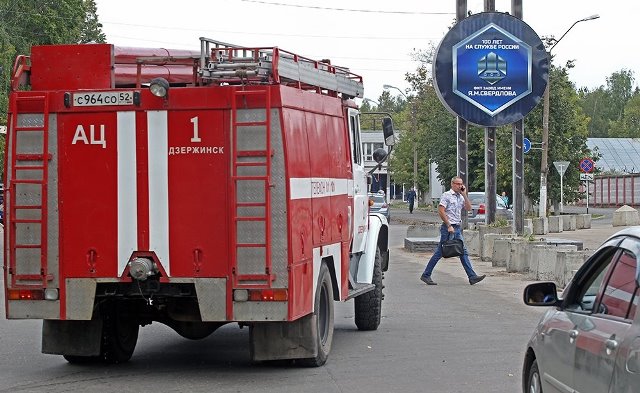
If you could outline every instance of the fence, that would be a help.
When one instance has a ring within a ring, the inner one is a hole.
[[[634,206],[640,205],[640,194],[636,195],[636,193],[640,193],[640,174],[629,174],[631,175],[608,176],[596,176],[593,182],[589,182],[589,206],[595,206],[608,207],[625,205]],[[585,191],[584,182],[580,189],[581,193]],[[578,203],[582,205],[586,204],[586,198]]]

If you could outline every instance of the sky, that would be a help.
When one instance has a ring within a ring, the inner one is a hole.
[[[275,46],[311,59],[331,59],[332,64],[350,68],[351,72],[363,76],[365,97],[377,101],[385,84],[397,87],[405,93],[410,93],[405,75],[416,70],[419,63],[413,60],[414,51],[438,45],[455,20],[456,0],[408,0],[404,1],[358,0],[345,1],[329,0],[219,0],[215,1],[183,0],[175,3],[146,0],[96,0],[98,16],[109,43],[120,46],[199,50],[199,37],[206,37],[221,41],[249,47]],[[540,37],[553,36],[558,39],[578,20],[598,13],[599,19],[577,23],[553,50],[554,63],[563,65],[569,60],[575,60],[575,67],[569,71],[569,78],[578,87],[595,88],[606,85],[606,78],[621,69],[630,70],[640,80],[640,51],[633,36],[637,35],[640,2],[625,0],[523,0],[523,19]],[[473,13],[483,12],[483,0],[467,0],[467,9]],[[496,12],[510,12],[511,0],[496,0]],[[392,96],[400,94],[397,90],[391,89]]]

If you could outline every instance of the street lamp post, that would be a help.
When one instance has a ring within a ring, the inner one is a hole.
[[[417,144],[416,140],[417,134],[415,103],[415,98],[411,103],[411,120],[413,131],[412,129],[413,136],[412,140],[413,146],[413,189],[417,192],[418,188],[417,187]],[[386,90],[390,89],[394,89],[398,91],[405,99],[408,103],[409,100],[405,93],[397,87],[388,84],[384,84],[382,88]]]
[[[541,168],[540,175],[539,215],[539,217],[546,217],[547,209],[547,187],[548,165],[549,137],[549,117],[550,95],[550,77],[549,79],[543,97],[543,119],[542,142]],[[551,51],[566,35],[577,23],[597,19],[601,16],[596,14],[576,21],[566,30],[562,36],[552,44],[547,52],[549,60],[549,69],[551,69]]]

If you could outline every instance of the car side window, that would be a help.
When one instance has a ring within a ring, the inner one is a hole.
[[[636,257],[630,250],[623,250],[620,255],[610,275],[601,297],[598,312],[604,314],[621,318],[627,318],[632,302],[634,295],[637,291],[637,284],[635,279],[637,264]]]
[[[616,247],[612,245],[610,246],[601,248],[595,256],[586,264],[579,271],[576,276],[576,280],[572,284],[566,300],[566,308],[571,311],[591,313],[593,310],[599,290],[605,278],[609,267],[617,251]]]

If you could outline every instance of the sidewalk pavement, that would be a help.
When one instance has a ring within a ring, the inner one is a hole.
[[[545,235],[536,235],[536,237],[573,240],[579,240],[583,242],[583,249],[588,250],[595,251],[605,240],[627,226],[612,226],[612,220],[613,212],[619,208],[613,207],[611,208],[600,208],[594,209],[590,208],[590,213],[596,213],[602,217],[591,219],[591,229],[582,229],[574,231],[565,231],[558,233],[549,233]],[[413,214],[409,214],[408,209],[396,208],[391,211],[392,218],[390,223],[402,223],[408,225],[417,225],[429,223],[440,223],[440,219],[435,211],[426,211],[423,209],[416,209]],[[584,213],[585,208],[570,206],[564,208],[566,213]]]

